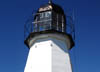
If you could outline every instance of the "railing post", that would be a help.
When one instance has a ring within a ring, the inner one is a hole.
[[[57,16],[57,30],[59,30],[58,23],[58,13]]]
[[[64,19],[62,14],[62,31],[63,33],[64,31],[64,20],[63,19]]]

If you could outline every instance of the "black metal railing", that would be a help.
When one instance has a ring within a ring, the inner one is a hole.
[[[29,35],[30,33],[35,32],[39,32],[47,30],[52,30],[50,29],[56,30],[60,32],[62,32],[66,33],[66,32],[70,34],[70,33],[74,32],[73,28],[72,21],[71,17],[66,16],[66,18],[65,17],[64,15],[55,13],[56,12],[52,12],[52,15],[49,17],[44,17],[43,15],[41,19],[40,16],[41,13],[32,14],[34,15],[30,17],[25,24],[24,31],[24,38],[26,39]],[[66,24],[66,19],[67,17],[67,22]]]

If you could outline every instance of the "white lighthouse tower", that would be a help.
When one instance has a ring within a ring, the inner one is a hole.
[[[46,4],[41,6],[37,11],[37,13],[35,15],[31,26],[33,27],[31,29],[32,31],[29,35],[25,40],[25,44],[27,45],[29,49],[29,53],[26,64],[24,71],[25,72],[72,72],[71,59],[70,61],[69,51],[74,45],[74,43],[72,39],[72,36],[70,34],[66,33],[66,27],[67,29],[66,22],[66,17],[63,10],[60,6],[55,4],[50,1],[48,1],[50,2]]]

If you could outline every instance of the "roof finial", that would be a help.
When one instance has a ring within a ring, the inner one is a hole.
[[[49,0],[49,4],[53,3],[52,2],[52,0]]]

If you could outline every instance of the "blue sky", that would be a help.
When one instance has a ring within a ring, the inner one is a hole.
[[[29,50],[28,49],[24,44],[24,26],[25,22],[31,15],[33,10],[37,10],[40,6],[42,4],[44,4],[48,2],[48,0],[0,0],[0,72],[24,72],[24,69],[28,53]],[[100,41],[99,43],[100,39],[100,1],[98,0],[53,0],[54,3],[61,5],[67,15],[68,10],[69,11],[72,11],[74,7],[75,16],[75,20],[76,36],[76,46],[70,51],[72,62],[74,72],[100,72]]]

